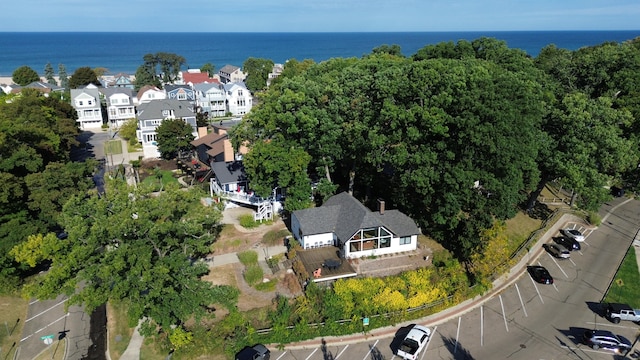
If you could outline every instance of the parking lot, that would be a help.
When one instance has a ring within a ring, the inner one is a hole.
[[[628,226],[639,222],[637,201],[624,205],[612,220],[605,222],[594,232],[576,223],[568,223],[563,226],[583,231],[585,238],[580,250],[571,251],[569,259],[557,259],[543,249],[531,255],[527,265],[543,265],[555,279],[553,285],[545,285],[535,282],[526,271],[515,281],[498,293],[494,294],[480,305],[467,312],[438,323],[418,322],[434,330],[426,349],[417,359],[604,359],[621,358],[610,350],[594,349],[582,344],[581,337],[586,329],[609,330],[634,342],[639,330],[638,325],[632,322],[611,323],[603,317],[600,304],[617,269],[637,230],[636,226]],[[397,331],[384,338],[374,338],[356,343],[341,344],[333,339],[323,345],[273,351],[270,358],[279,360],[292,359],[398,359],[395,354],[398,345],[411,326],[397,326]],[[560,236],[560,232],[552,234],[546,241],[551,243],[553,236]]]

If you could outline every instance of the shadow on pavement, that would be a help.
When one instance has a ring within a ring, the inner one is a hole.
[[[450,353],[453,357],[453,359],[466,360],[472,360],[474,359],[469,350],[467,349],[454,339],[453,338],[441,336],[441,337],[446,348]]]

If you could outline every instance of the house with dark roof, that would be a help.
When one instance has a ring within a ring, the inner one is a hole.
[[[379,207],[378,211],[371,211],[348,193],[344,192],[331,197],[320,207],[299,210],[292,212],[291,223],[292,234],[304,249],[331,246],[337,247],[342,258],[357,258],[395,253],[416,250],[420,230],[412,219],[398,210],[391,210],[385,209],[385,203],[380,199],[378,203]]]
[[[158,149],[156,128],[165,120],[170,119],[180,119],[194,128],[192,133],[195,139],[198,135],[196,121],[196,116],[191,107],[191,104],[187,101],[165,99],[163,100],[153,100],[142,104],[137,107],[137,116],[138,124],[137,137],[143,148],[144,158],[159,158],[161,154]]]

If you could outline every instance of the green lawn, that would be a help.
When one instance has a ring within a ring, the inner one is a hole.
[[[113,154],[123,154],[122,141],[118,140],[110,140],[105,142],[104,146],[104,150],[106,155]]]
[[[620,303],[627,304],[634,308],[640,308],[640,286],[637,285],[640,283],[640,275],[638,268],[635,251],[634,247],[630,247],[616,275],[603,302]]]
[[[13,359],[16,349],[19,345],[23,325],[27,315],[27,301],[18,296],[0,296],[0,348],[2,349],[0,352],[0,359]]]
[[[156,190],[160,190],[161,184],[165,186],[170,183],[177,183],[178,181],[173,175],[173,171],[162,170],[158,170],[161,177],[160,179],[154,174],[147,177],[141,182],[144,184],[150,184],[154,185]]]

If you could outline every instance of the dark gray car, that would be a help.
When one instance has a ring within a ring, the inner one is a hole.
[[[270,360],[270,352],[265,346],[261,344],[257,344],[252,347],[246,347],[239,352],[236,356],[236,360]]]

